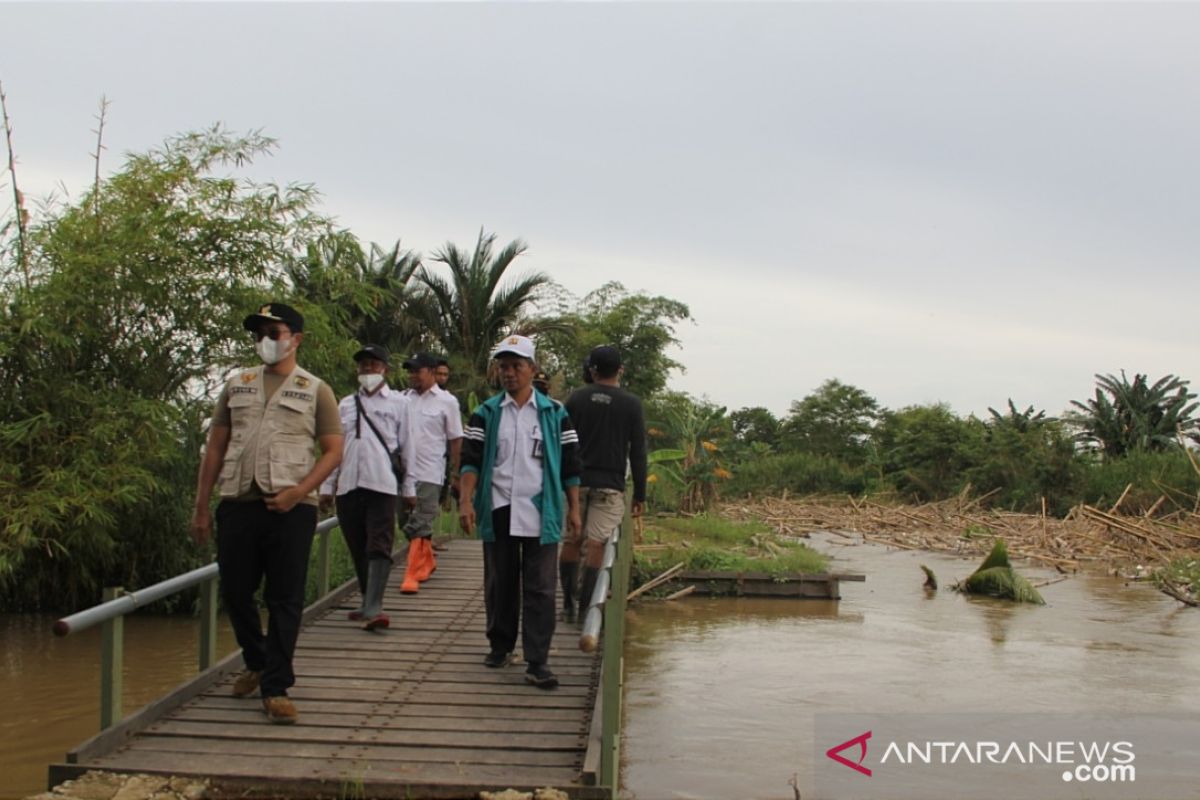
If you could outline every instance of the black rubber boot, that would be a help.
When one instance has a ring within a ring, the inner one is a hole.
[[[373,558],[368,561],[368,587],[363,607],[364,630],[372,631],[387,628],[390,624],[390,620],[387,615],[383,613],[383,598],[386,588],[386,584],[392,568],[392,560],[385,558]]]
[[[560,580],[562,589],[563,622],[574,623],[576,619],[576,583],[578,575],[578,562],[564,562],[559,563]]]
[[[583,573],[582,584],[579,597],[579,607],[578,618],[581,623],[585,621],[587,612],[592,602],[592,598],[600,569],[594,567],[584,566]]]

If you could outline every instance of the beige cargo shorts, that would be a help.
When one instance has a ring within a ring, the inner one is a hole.
[[[588,540],[602,543],[607,541],[613,532],[621,523],[625,514],[624,492],[619,490],[604,488],[580,488],[580,503],[584,537]]]

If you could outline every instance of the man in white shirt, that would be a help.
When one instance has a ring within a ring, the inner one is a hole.
[[[408,399],[386,386],[390,355],[381,345],[368,344],[353,356],[357,364],[359,390],[341,400],[338,409],[345,437],[341,464],[321,486],[321,501],[326,506],[334,494],[340,527],[353,561],[362,599],[361,607],[348,613],[351,620],[365,620],[364,630],[373,631],[388,628],[391,620],[383,612],[383,597],[391,568],[400,478],[395,472],[393,454],[404,451],[408,410]]]
[[[460,522],[464,531],[477,534],[483,542],[485,599],[490,650],[483,663],[489,668],[501,668],[510,664],[519,625],[526,664],[526,682],[543,689],[554,689],[559,683],[547,663],[554,630],[557,551],[564,524],[573,536],[581,526],[578,485],[581,471],[577,436],[564,406],[533,389],[535,347],[525,336],[509,336],[493,350],[504,391],[474,409],[467,428],[459,506]]]
[[[447,472],[447,454],[452,486],[456,486],[463,432],[461,415],[457,401],[453,395],[437,386],[435,375],[437,358],[430,353],[416,353],[403,363],[409,377],[410,393],[405,455],[406,473],[403,490],[404,504],[410,510],[404,533],[409,540],[409,552],[405,576],[400,592],[407,594],[417,593],[421,582],[428,579],[437,566],[432,545],[432,526],[439,513],[439,494]]]

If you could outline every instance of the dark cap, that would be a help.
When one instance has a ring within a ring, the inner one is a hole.
[[[414,354],[405,360],[402,365],[405,370],[410,370],[424,368],[435,369],[437,365],[437,358],[429,352],[420,352]]]
[[[591,351],[588,358],[588,363],[590,367],[603,374],[610,374],[621,367],[621,357],[619,351],[613,346],[598,346]]]
[[[387,349],[382,346],[374,344],[368,344],[354,354],[353,358],[356,362],[368,358],[372,358],[381,361],[386,365],[389,365],[390,354]]]
[[[532,383],[539,388],[549,388],[549,376],[545,371],[539,370],[534,373],[532,380]]]
[[[304,324],[303,316],[292,307],[281,303],[269,303],[260,307],[257,312],[246,317],[243,322],[244,329],[253,332],[257,330],[260,324],[273,322],[281,322],[287,325],[292,332],[302,332]]]

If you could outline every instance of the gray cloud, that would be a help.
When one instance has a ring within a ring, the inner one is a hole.
[[[220,119],[236,129],[262,128],[282,141],[278,156],[254,167],[259,177],[316,182],[330,211],[361,236],[430,251],[448,239],[468,244],[481,226],[532,244],[528,262],[580,294],[609,278],[688,302],[699,323],[682,330],[687,373],[676,384],[734,407],[759,403],[779,412],[831,375],[863,387],[891,406],[945,399],[964,414],[1013,399],[1055,412],[1091,392],[1092,373],[1125,370],[1199,377],[1193,366],[1200,165],[1192,152],[1200,138],[1200,6],[1179,4],[583,4],[335,4],[7,5],[0,69],[16,124],[23,182],[45,190],[56,177],[80,188],[90,172],[91,118],[101,93],[112,99],[108,159]]]

